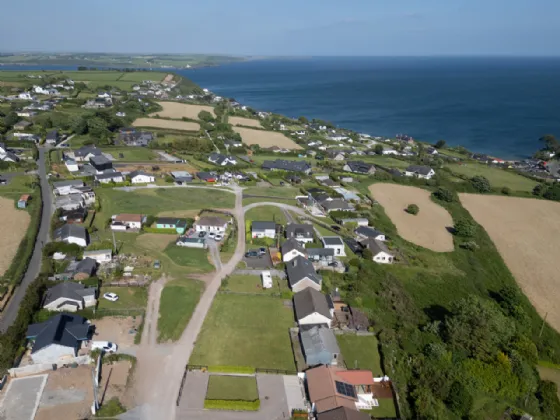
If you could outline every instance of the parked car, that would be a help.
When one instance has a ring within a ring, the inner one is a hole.
[[[153,266],[156,269],[160,269],[161,265],[159,260],[155,260]]]
[[[258,253],[259,255],[263,255],[267,253],[267,252],[266,248],[262,247],[260,249],[259,247]]]
[[[216,232],[209,232],[208,235],[209,238],[214,238],[216,234],[214,233]]]
[[[116,352],[118,348],[117,344],[107,341],[93,341],[91,345],[91,350],[97,350],[97,349],[107,353],[112,353]]]
[[[249,258],[252,257],[257,257],[258,255],[259,254],[255,251],[248,251],[250,252],[246,252],[245,257]]]
[[[110,292],[106,293],[103,296],[104,299],[114,302],[118,300],[119,298],[117,294]]]
[[[217,241],[221,241],[223,239],[223,235],[221,234],[216,234],[215,238],[213,238]]]
[[[199,233],[198,236],[200,238],[204,238],[206,236],[206,232],[204,231],[203,231]]]

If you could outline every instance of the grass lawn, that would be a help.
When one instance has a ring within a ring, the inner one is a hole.
[[[383,375],[380,363],[380,358],[378,350],[378,342],[376,336],[359,336],[351,334],[345,334],[343,335],[338,335],[337,339],[344,361],[349,369],[357,368],[362,369],[371,370],[375,378]],[[357,360],[357,365],[355,364]]]
[[[359,156],[359,160],[379,165],[390,168],[399,168],[404,169],[411,165],[411,162],[409,162],[387,156],[376,155],[374,156]],[[353,176],[350,173],[349,176]]]
[[[256,378],[254,377],[212,375],[209,378],[206,399],[231,400],[236,400],[253,401],[259,399]]]
[[[218,294],[215,298],[211,309],[205,321],[190,360],[191,364],[218,366],[241,366],[280,369],[295,370],[295,365],[292,353],[289,330],[294,324],[292,309],[283,305],[283,299],[261,296]]]
[[[34,191],[29,185],[34,181],[35,177],[27,175],[23,175],[21,176],[16,176],[10,179],[6,185],[0,185],[0,196],[13,199],[18,199],[23,194],[28,194]]]
[[[286,217],[284,213],[281,208],[273,206],[259,206],[248,211],[245,215],[246,221],[273,221],[279,224],[285,225],[287,222]]]
[[[213,271],[214,267],[208,260],[209,256],[207,250],[203,249],[189,248],[180,247],[172,243],[173,244],[168,245],[164,252],[174,263],[180,266],[189,268],[189,272],[199,272],[204,273]]]
[[[452,172],[473,177],[478,175],[486,177],[490,182],[493,187],[502,187],[506,186],[510,188],[514,191],[524,191],[531,192],[538,182],[536,182],[517,174],[516,173],[478,163],[468,163],[461,165],[448,165]]]
[[[379,406],[370,410],[361,410],[370,414],[375,418],[396,418],[396,412],[395,405],[393,399],[383,398],[378,398]]]
[[[118,310],[131,309],[138,309],[145,310],[147,302],[147,289],[143,287],[102,287],[100,291],[100,296],[98,309],[114,309]],[[102,295],[110,292],[114,293],[119,296],[119,301],[113,302],[103,298]]]
[[[203,284],[198,281],[190,279],[173,280],[166,284],[162,292],[160,303],[158,323],[158,341],[163,342],[169,340],[175,341],[180,338],[192,315],[198,302],[203,289]]]
[[[278,197],[282,198],[293,199],[297,196],[303,195],[299,189],[289,186],[274,186],[270,187],[250,187],[243,190],[244,196],[253,195],[257,196],[270,197]],[[266,201],[261,198],[260,201]]]
[[[147,148],[139,147],[125,147],[121,148],[102,148],[103,152],[110,153],[117,162],[142,161],[146,161],[155,160],[156,154],[151,150]],[[118,154],[122,154],[123,156],[121,159]]]
[[[287,280],[276,277],[273,277],[273,287],[269,289],[262,289],[262,280],[260,276],[248,275],[233,275],[228,278],[227,285],[223,289],[228,291],[252,293],[266,294],[281,293],[285,291],[289,291]]]

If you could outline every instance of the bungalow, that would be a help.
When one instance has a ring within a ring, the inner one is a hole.
[[[10,151],[3,149],[4,150],[0,150],[0,160],[4,162],[10,162],[15,163],[20,161],[20,158],[14,153]]]
[[[300,242],[293,238],[290,238],[285,242],[281,245],[282,261],[284,262],[288,262],[299,256],[306,258],[306,249],[302,246]]]
[[[315,325],[309,329],[300,329],[300,339],[306,363],[310,366],[314,366],[319,364],[332,365],[337,365],[340,354],[340,350],[335,336],[332,330],[319,325]]]
[[[333,249],[336,256],[346,256],[345,251],[345,245],[341,237],[337,236],[326,236],[321,238],[325,248],[329,249]]]
[[[121,183],[125,180],[123,175],[119,172],[104,172],[106,173],[96,174],[95,177],[95,181],[106,184],[112,182],[117,183]]]
[[[353,206],[343,199],[337,198],[330,198],[320,202],[320,206],[328,213],[332,211],[350,211],[355,210]]]
[[[76,244],[81,247],[86,247],[88,243],[86,231],[84,227],[73,224],[66,224],[61,227],[57,229],[53,232],[53,238],[55,241],[64,242],[70,244]]]
[[[199,172],[195,175],[202,181],[214,183],[218,178],[218,174],[215,172]]]
[[[133,171],[128,175],[130,179],[132,184],[140,184],[151,183],[155,182],[155,177],[152,175],[142,171]]]
[[[227,228],[228,222],[222,218],[217,216],[206,216],[202,217],[195,222],[194,225],[196,232],[206,232],[225,233]]]
[[[48,132],[46,136],[46,144],[52,145],[56,145],[59,140],[59,135],[57,130],[53,130],[49,132]]]
[[[353,410],[370,409],[380,404],[373,396],[374,379],[371,371],[361,370],[346,370],[336,366],[322,365],[306,371],[306,379],[309,398],[312,405],[312,410],[318,414],[343,407]]]
[[[31,358],[34,363],[57,363],[65,358],[71,358],[76,357],[82,341],[90,339],[90,324],[88,320],[80,316],[62,313],[64,314],[59,314],[44,322],[29,325],[26,334],[26,338],[32,342]]]
[[[188,183],[192,182],[193,178],[193,177],[189,172],[185,171],[173,171],[175,172],[171,172],[171,176],[172,176],[175,182],[179,183],[188,182]]]
[[[21,195],[17,203],[17,207],[21,209],[23,209],[27,207],[30,200],[30,195],[26,194],[22,195]]]
[[[361,161],[349,161],[344,165],[343,170],[347,172],[362,174],[367,174],[365,175],[373,174],[377,171],[373,164],[369,164]]]
[[[14,130],[16,130],[20,131],[24,130],[32,125],[32,122],[24,120],[18,122],[13,125]]]
[[[77,210],[81,208],[85,207],[85,201],[80,193],[73,193],[67,195],[55,197],[55,201],[54,204],[56,209],[61,209],[67,211]]]
[[[302,256],[298,256],[286,263],[286,268],[289,284],[293,292],[298,292],[308,288],[312,288],[316,290],[321,290],[322,280],[321,276],[317,274],[311,262]]]
[[[213,153],[208,156],[208,161],[215,164],[219,166],[230,166],[238,164],[236,160],[233,156],[229,156],[218,153]]]
[[[103,155],[97,155],[96,156],[92,156],[89,160],[90,164],[94,167],[97,173],[100,174],[113,169],[113,166],[112,161]]]
[[[302,243],[308,243],[313,242],[314,238],[314,230],[312,225],[308,224],[301,224],[289,223],[286,227],[285,231],[287,239],[292,238]]]
[[[377,263],[384,264],[391,264],[394,259],[394,255],[390,253],[389,249],[384,242],[371,238],[370,238],[361,242],[363,246],[371,251],[372,255],[372,260]]]
[[[371,227],[365,226],[359,226],[354,232],[359,240],[367,239],[371,238],[375,240],[384,241],[386,240],[385,234]]]
[[[274,239],[276,235],[276,223],[272,221],[253,221],[251,227],[251,234],[252,238],[270,238]]]
[[[382,154],[383,155],[399,155],[399,152],[395,150],[390,148],[385,148],[387,149],[383,149]]]
[[[235,148],[239,148],[243,146],[242,142],[238,140],[226,139],[225,141],[224,139],[224,144],[229,147]]]
[[[335,250],[331,248],[306,248],[308,259],[313,262],[320,263],[326,265],[334,261]]]
[[[112,216],[111,229],[117,231],[125,231],[129,229],[133,229],[140,230],[142,225],[146,221],[146,217],[140,214],[120,214]]]
[[[83,258],[86,259],[90,259],[94,260],[98,263],[101,264],[109,262],[113,261],[112,260],[112,250],[110,249],[105,249],[103,250],[98,250],[84,251],[83,254]]]
[[[134,131],[125,130],[121,130],[118,137],[119,141],[129,146],[146,147],[154,140],[154,134],[150,132],[140,131],[132,130]]]
[[[86,184],[81,180],[68,180],[55,182],[53,184],[54,193],[59,196],[66,195],[73,193],[75,193],[75,187],[82,187]]]
[[[61,210],[59,220],[64,221],[69,224],[76,223],[82,223],[86,219],[88,212],[83,206],[79,208],[74,210]]]
[[[293,299],[294,309],[297,321],[299,326],[308,325],[326,325],[330,328],[334,313],[334,306],[329,296],[327,296],[320,292],[312,288],[307,288],[294,294]]]
[[[61,283],[47,289],[43,303],[43,309],[46,309],[50,311],[69,312],[75,312],[93,306],[97,303],[97,287],[86,287],[82,284],[69,281],[67,282]]]
[[[16,112],[17,116],[22,117],[32,117],[38,114],[36,113],[38,112],[27,110],[21,110],[23,111],[18,111]]]
[[[78,172],[79,170],[79,166],[75,160],[68,159],[64,161],[64,162],[69,172]]]
[[[102,151],[94,146],[83,146],[72,153],[65,153],[66,156],[68,156],[78,162],[86,161],[85,162],[89,161],[92,157],[97,156],[102,156]]]
[[[86,109],[101,109],[106,108],[112,106],[112,99],[110,98],[93,98],[95,99],[90,99],[86,101],[86,102],[82,107]]]
[[[405,169],[404,175],[410,177],[414,176],[418,178],[425,179],[430,179],[435,175],[435,171],[431,168],[426,166],[411,165]]]
[[[370,221],[366,218],[343,218],[345,219],[340,219],[340,223],[343,225],[347,224],[348,223],[356,223],[358,227],[359,226],[368,226],[369,222]]]
[[[156,224],[156,229],[175,229],[176,232],[181,235],[185,233],[187,226],[186,220],[172,217],[162,217],[157,219]]]
[[[25,100],[35,100],[36,98],[31,93],[27,92],[26,92],[19,93],[18,98],[18,99]]]
[[[437,155],[438,153],[437,149],[436,149],[433,147],[429,147],[426,149],[426,153],[430,155]]]
[[[341,161],[345,160],[345,154],[342,152],[332,150],[334,151],[328,151],[327,153],[328,160]]]
[[[264,161],[262,165],[262,169],[267,170],[282,170],[290,172],[302,172],[308,174],[311,172],[311,166],[308,162],[304,161],[294,161],[277,159],[273,161]]]

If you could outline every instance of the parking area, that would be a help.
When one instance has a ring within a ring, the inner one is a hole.
[[[95,341],[109,341],[115,343],[119,346],[119,350],[124,350],[133,346],[137,328],[142,324],[142,316],[138,316],[134,317],[131,316],[127,317],[105,317],[91,321],[95,326],[95,332],[92,338]]]
[[[255,256],[248,256],[247,254],[251,253],[251,251],[258,252],[258,248],[248,250],[246,254],[243,258],[243,260],[246,264],[247,268],[256,269],[268,269],[273,267],[272,260],[268,252],[264,254]]]
[[[47,380],[48,375],[44,374],[30,377],[11,379],[0,403],[0,418],[3,420],[34,420]]]

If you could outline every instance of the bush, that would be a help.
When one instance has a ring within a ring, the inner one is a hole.
[[[476,191],[480,193],[486,193],[491,191],[491,185],[488,179],[482,176],[476,176],[470,179],[471,184]]]
[[[469,219],[464,218],[457,221],[454,227],[454,232],[457,236],[466,237],[472,237],[476,235],[477,227],[473,221]]]
[[[419,213],[419,207],[415,204],[409,204],[406,210],[409,214],[416,215]]]
[[[258,411],[260,408],[260,400],[258,399],[253,401],[235,400],[212,400],[206,399],[204,402],[204,408],[207,409],[223,410],[244,411]]]
[[[106,417],[110,418],[115,417],[118,415],[126,412],[126,408],[122,405],[118,398],[115,397],[111,399],[100,408],[96,415],[98,417]]]
[[[501,193],[505,195],[510,195],[511,193],[511,189],[508,187],[504,187],[501,189]]]
[[[434,197],[439,200],[446,202],[452,202],[456,201],[456,196],[454,192],[448,189],[440,187],[433,194]]]
[[[465,242],[460,245],[461,248],[466,249],[472,251],[479,249],[479,247],[477,243],[473,241],[467,241],[469,242]]]

